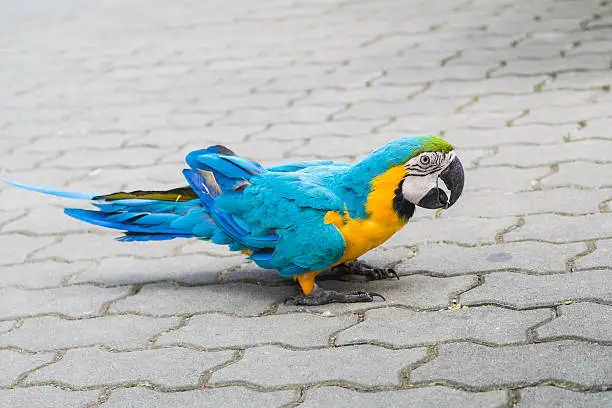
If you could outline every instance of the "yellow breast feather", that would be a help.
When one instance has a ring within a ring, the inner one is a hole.
[[[329,211],[326,215],[324,221],[337,227],[343,236],[346,244],[346,248],[342,258],[336,264],[354,261],[366,252],[382,244],[405,225],[406,221],[398,216],[393,207],[393,200],[395,196],[395,191],[406,174],[406,169],[402,164],[390,169],[372,180],[370,192],[367,197],[365,209],[368,218],[358,219],[351,218],[346,208],[344,216],[335,211]]]

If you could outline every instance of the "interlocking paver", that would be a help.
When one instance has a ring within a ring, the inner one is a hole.
[[[57,363],[38,370],[28,376],[27,383],[31,384],[52,381],[78,386],[98,386],[110,384],[134,384],[144,382],[150,382],[167,387],[196,386],[201,375],[218,365],[231,360],[233,355],[232,351],[223,351],[203,353],[198,351],[181,348],[170,348],[124,352],[111,352],[90,348],[69,350]]]
[[[0,407],[5,408],[23,407],[40,408],[50,407],[48,406],[71,408],[78,408],[91,405],[97,402],[99,391],[94,390],[90,391],[73,391],[65,390],[52,386],[44,386],[40,387],[33,387],[9,389],[0,390]]]
[[[236,267],[243,263],[243,257],[214,257],[200,254],[196,255],[180,256],[157,259],[138,259],[122,257],[104,259],[100,263],[84,272],[73,277],[68,283],[98,283],[106,285],[120,285],[161,281],[169,281],[193,284],[215,282],[218,274],[228,269]]]
[[[178,241],[172,242],[132,242],[126,243],[114,241],[113,238],[121,236],[115,232],[102,231],[98,228],[92,227],[101,232],[94,234],[73,234],[65,236],[60,242],[49,246],[42,250],[37,252],[33,259],[38,260],[51,258],[69,261],[87,260],[103,258],[111,258],[121,256],[125,257],[130,256],[139,256],[159,258],[172,255],[174,249],[182,243]],[[61,213],[58,209],[59,217]]]
[[[295,2],[287,0],[238,1],[233,3],[176,1],[156,8],[141,0],[110,0],[86,5],[68,0],[7,2],[0,16],[0,76],[0,179],[96,193],[142,189],[161,190],[186,185],[181,171],[188,151],[220,143],[267,166],[310,158],[354,162],[385,142],[409,133],[440,133],[455,146],[467,172],[463,197],[448,212],[417,211],[413,220],[388,243],[362,257],[378,267],[395,267],[402,279],[371,282],[324,272],[318,282],[327,289],[380,291],[388,301],[306,308],[282,302],[299,291],[295,283],[220,247],[193,239],[132,244],[115,242],[118,233],[78,223],[61,215],[61,207],[88,204],[37,195],[0,183],[0,345],[45,350],[66,347],[64,358],[29,376],[96,389],[91,391],[69,391],[55,385],[5,385],[0,400],[12,407],[45,405],[158,406],[245,405],[370,406],[408,404],[419,406],[609,406],[609,350],[608,319],[612,190],[609,178],[612,99],[610,4],[602,1],[426,2],[421,1]],[[313,384],[301,392],[205,385],[214,365],[213,383],[234,380],[277,387]],[[10,382],[32,367],[34,356],[2,349],[10,358],[25,357]],[[334,335],[336,343],[356,341],[420,348],[392,350],[370,344],[329,347]],[[418,360],[416,374],[428,378],[403,390],[410,370]],[[241,350],[238,354],[207,352],[225,347]],[[466,337],[499,348],[464,342]],[[223,368],[216,366],[235,357],[238,361]],[[106,391],[101,387],[119,382],[127,383]],[[352,389],[333,387],[354,382]],[[364,360],[365,369],[351,368]],[[460,390],[452,382],[469,385]]]
[[[528,408],[532,407],[545,408],[604,408],[609,407],[612,402],[612,392],[581,393],[556,387],[548,386],[540,386],[538,387],[531,387],[521,390],[520,395],[520,400],[516,406],[518,408]]]
[[[138,316],[109,316],[87,319],[70,320],[49,316],[25,319],[22,325],[17,329],[0,336],[0,347],[7,347],[11,346],[29,350],[43,350],[64,349],[87,346],[100,345],[108,348],[119,349],[129,349],[146,347],[149,343],[149,339],[156,334],[174,327],[180,322],[180,318],[153,318]]]
[[[595,251],[576,260],[575,265],[576,269],[604,268],[610,268],[612,265],[612,238],[607,240],[602,240],[596,241],[596,249]]]
[[[516,219],[510,218],[488,219],[461,217],[443,218],[432,220],[422,219],[410,221],[407,227],[401,230],[389,240],[388,245],[401,245],[403,246],[426,242],[447,241],[471,245],[490,243],[495,243],[495,236],[497,232],[516,223]],[[465,232],[469,230],[469,234]]]
[[[551,186],[555,187],[562,186],[606,187],[612,186],[612,181],[609,176],[612,171],[612,164],[578,163],[561,163],[558,171],[541,180],[543,186]]]
[[[522,308],[560,304],[566,301],[579,300],[595,300],[603,302],[612,302],[612,285],[605,280],[610,271],[603,271],[590,271],[550,275],[527,275],[519,273],[505,272],[493,273],[486,276],[483,284],[461,295],[461,302],[465,304],[480,304],[491,303],[508,305],[513,307]],[[508,288],[516,288],[510,292]]]
[[[16,234],[8,234],[4,235],[0,235],[0,264],[6,264],[19,263],[25,261],[27,257],[31,252],[42,248],[53,243],[55,239],[52,237],[33,237]]]
[[[476,192],[466,195],[465,199],[446,213],[452,216],[494,217],[498,218],[511,215],[521,215],[551,212],[571,214],[578,214],[593,213],[598,211],[598,203],[612,196],[612,189],[600,189],[595,191],[566,188],[557,188],[559,189],[517,192]],[[486,200],[493,204],[487,206],[478,205]]]
[[[332,333],[345,328],[357,322],[356,316],[325,317],[306,313],[246,318],[240,318],[213,314],[190,317],[188,325],[177,330],[166,333],[159,337],[156,344],[192,344],[206,348],[247,346],[261,344],[282,344],[297,347],[305,347],[326,346]]]
[[[3,365],[3,370],[0,379],[0,386],[6,387],[16,382],[19,376],[19,375],[53,361],[55,357],[55,353],[44,353],[28,354],[11,350],[0,350],[0,354]]]
[[[0,289],[0,318],[6,318],[55,313],[75,317],[84,317],[98,314],[103,304],[128,294],[130,290],[126,287],[108,288],[102,288],[91,286],[73,286],[69,287],[35,290],[27,290],[9,287]]]
[[[585,245],[581,243],[559,245],[529,242],[518,242],[499,245],[492,245],[473,247],[466,247],[450,244],[424,244],[418,245],[418,252],[416,256],[401,263],[397,268],[398,272],[409,273],[420,271],[427,271],[445,275],[451,275],[471,273],[488,272],[499,270],[521,270],[533,273],[543,273],[560,272],[566,270],[566,264],[569,259],[585,251]],[[449,262],[448,258],[464,260],[461,262]]]
[[[2,266],[0,273],[0,287],[21,287],[31,289],[47,288],[60,286],[73,275],[81,273],[92,267],[93,263],[89,262],[81,262],[69,263],[48,261],[41,263],[25,263],[8,266]]]
[[[452,295],[465,291],[476,284],[476,278],[472,276],[461,276],[442,278],[419,275],[402,276],[398,283],[396,279],[382,281],[368,282],[345,282],[327,281],[321,284],[324,288],[341,291],[347,291],[366,290],[383,294],[387,301],[383,303],[377,299],[374,303],[359,303],[316,306],[310,307],[306,310],[334,314],[361,310],[372,307],[387,305],[400,305],[412,307],[418,309],[437,309],[446,307]],[[304,310],[304,307],[287,304],[280,305],[279,312]]]
[[[427,312],[417,312],[410,310],[398,308],[389,308],[370,310],[365,313],[365,321],[338,333],[336,344],[344,344],[373,342],[390,344],[397,347],[431,344],[454,340],[463,340],[468,339],[497,344],[505,344],[525,341],[528,328],[552,316],[551,312],[545,309],[525,311],[520,312],[496,307],[480,307],[476,308],[455,309]]]
[[[305,402],[299,406],[309,408],[331,406],[342,408],[374,408],[382,406],[401,406],[407,408],[437,408],[443,406],[463,406],[476,408],[495,407],[501,407],[505,405],[507,398],[506,393],[502,391],[493,391],[481,393],[473,393],[436,386],[424,388],[407,390],[369,393],[358,392],[338,387],[324,387],[312,389],[306,393]]]
[[[567,305],[562,305],[558,308],[560,316],[538,328],[537,333],[540,338],[561,337],[568,336],[586,338],[590,340],[603,341],[612,341],[612,306],[603,305],[592,303],[578,303]]]
[[[536,166],[540,166],[545,164],[567,162],[572,161],[605,162],[609,162],[610,158],[606,153],[612,146],[612,142],[605,140],[580,140],[575,142],[553,145],[529,146],[501,146],[497,155],[486,158],[481,161],[482,166],[495,165],[513,165],[521,167]]]
[[[469,183],[465,188],[466,192],[483,190],[492,191],[501,191],[506,193],[530,190],[536,185],[538,185],[538,180],[550,173],[550,169],[544,167],[521,169],[523,168],[505,167],[488,167],[484,168],[477,168],[471,169],[465,172],[465,176]]]
[[[241,360],[214,373],[211,379],[212,385],[235,381],[245,382],[270,387],[294,384],[305,384],[321,382],[348,382],[370,386],[398,384],[400,371],[405,367],[424,359],[427,353],[425,348],[418,348],[402,350],[393,350],[370,345],[360,345],[304,351],[295,351],[272,346],[257,347],[247,350]]]
[[[213,389],[186,391],[175,393],[163,393],[140,387],[114,390],[103,406],[121,408],[143,406],[150,408],[183,408],[208,406],[213,407],[221,406],[236,407],[244,405],[248,400],[248,405],[265,408],[279,407],[294,401],[296,397],[292,391],[259,392],[240,387],[228,387]]]
[[[145,285],[139,293],[117,302],[112,305],[110,310],[114,312],[131,312],[155,315],[180,314],[188,314],[200,312],[209,312],[216,311],[247,316],[256,315],[264,312],[276,302],[282,300],[292,294],[291,290],[286,287],[260,286],[255,284],[229,283],[230,284],[189,287],[167,284],[155,284]],[[176,299],[182,299],[178,303]]]
[[[596,387],[606,384],[612,369],[612,350],[604,346],[574,341],[559,341],[559,342],[507,347],[491,347],[470,343],[443,344],[438,346],[437,357],[434,361],[414,369],[410,375],[410,382],[415,383],[432,382],[445,380],[474,387],[485,388],[502,387],[506,385],[523,384],[531,384],[547,380],[566,381],[588,387]]]
[[[590,240],[600,238],[610,238],[612,235],[612,218],[607,214],[590,214],[578,217],[552,214],[539,214],[525,217],[525,225],[518,229],[507,233],[504,237],[506,241],[525,240],[540,240],[559,243]]]

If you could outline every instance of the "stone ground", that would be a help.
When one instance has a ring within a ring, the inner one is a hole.
[[[265,165],[300,159],[356,160],[384,142],[409,133],[439,133],[455,144],[467,170],[467,190],[455,207],[441,214],[419,209],[416,219],[387,244],[364,257],[377,265],[395,265],[401,280],[355,283],[323,281],[329,288],[364,288],[386,294],[387,302],[305,308],[282,304],[285,298],[297,292],[294,284],[207,243],[184,240],[132,244],[115,242],[116,233],[73,221],[60,213],[69,202],[0,185],[0,407],[419,407],[612,407],[612,120],[612,2],[583,0],[495,1],[320,0],[218,1],[105,0],[5,0],[0,18],[0,178],[100,193],[128,189],[182,186],[183,156],[191,150],[220,142]]]

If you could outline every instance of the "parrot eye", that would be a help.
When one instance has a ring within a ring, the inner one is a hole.
[[[429,165],[430,161],[430,158],[426,155],[424,155],[420,157],[420,160],[421,164],[425,165]]]

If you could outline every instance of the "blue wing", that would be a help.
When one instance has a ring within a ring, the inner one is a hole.
[[[277,269],[282,276],[291,276],[329,267],[341,259],[345,249],[345,243],[341,234],[335,226],[324,223],[324,218],[328,211],[343,212],[343,203],[333,192],[329,190],[319,178],[310,174],[271,172],[254,176],[249,180],[250,185],[240,192],[228,192],[216,198],[215,206],[226,213],[239,218],[250,226],[250,234],[255,237],[273,234],[279,238],[274,247],[254,252],[251,257],[260,267],[271,269]]]

